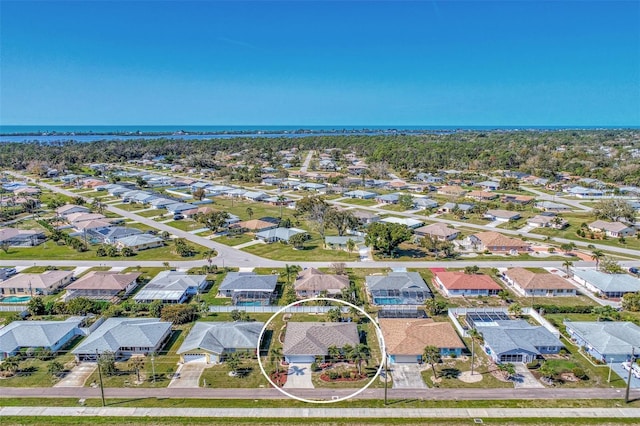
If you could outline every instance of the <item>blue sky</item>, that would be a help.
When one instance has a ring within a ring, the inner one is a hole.
[[[640,125],[640,2],[592,1],[427,1],[387,2],[347,1],[255,1],[104,1],[0,1],[0,124],[119,124],[324,125]]]

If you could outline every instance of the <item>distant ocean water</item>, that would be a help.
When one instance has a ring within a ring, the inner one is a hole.
[[[0,125],[0,142],[42,142],[49,143],[66,141],[89,142],[108,139],[117,140],[151,139],[160,136],[180,140],[207,139],[226,139],[240,136],[253,137],[286,137],[295,138],[316,135],[335,135],[350,134],[371,135],[405,133],[447,133],[476,130],[483,131],[546,130],[554,131],[561,130],[640,128],[640,126],[444,126],[422,125],[404,126],[384,125],[353,125],[349,126],[339,125],[310,126],[304,125],[251,125],[233,126],[211,125],[181,125]]]

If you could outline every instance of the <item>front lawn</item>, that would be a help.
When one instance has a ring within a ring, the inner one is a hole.
[[[257,244],[241,249],[242,250],[268,259],[288,261],[292,262],[313,260],[314,261],[339,261],[344,262],[357,260],[358,256],[356,254],[338,250],[327,250],[323,249],[323,242],[318,235],[309,240],[304,243],[304,248],[299,250],[296,249],[291,245],[279,243],[263,244]]]
[[[237,376],[229,376],[229,367],[224,363],[212,366],[204,370],[200,378],[200,386],[210,388],[253,388],[266,387],[270,386],[267,380],[261,372],[257,360],[253,359],[241,359],[240,372]]]
[[[254,240],[254,236],[249,234],[240,234],[232,236],[225,235],[214,238],[213,241],[218,242],[224,244],[228,246],[234,246],[238,245]]]

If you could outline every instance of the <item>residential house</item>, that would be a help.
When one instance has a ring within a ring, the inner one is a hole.
[[[617,238],[630,236],[635,235],[636,231],[635,228],[629,226],[621,222],[609,222],[601,220],[596,220],[588,225],[590,230],[594,232],[598,232],[603,233],[608,237]]]
[[[414,208],[417,209],[423,210],[434,209],[438,207],[438,202],[432,199],[424,197],[414,197]]]
[[[423,225],[422,221],[416,219],[403,217],[402,218],[398,217],[393,217],[392,216],[381,219],[381,222],[398,224],[407,226],[408,228],[413,229],[417,228]]]
[[[359,224],[365,226],[379,221],[380,217],[376,213],[368,211],[362,210],[352,210],[353,216],[358,220]]]
[[[499,189],[499,182],[493,181],[483,181],[475,184],[475,186],[478,186],[482,188],[486,191],[495,191]]]
[[[435,183],[439,183],[443,182],[443,178],[442,177],[433,175],[429,173],[417,173],[415,177],[416,179],[426,183],[432,184]]]
[[[403,195],[399,193],[394,193],[390,194],[378,195],[375,198],[376,202],[382,204],[397,204],[401,195]]]
[[[552,212],[559,213],[572,211],[570,207],[566,205],[549,201],[543,201],[536,203],[535,207],[541,210],[548,212]]]
[[[562,229],[568,226],[568,222],[564,219],[558,216],[545,214],[543,215],[537,215],[531,218],[527,219],[526,223],[530,226],[540,228],[546,227],[550,227],[556,229]]]
[[[485,191],[470,191],[464,196],[467,198],[473,199],[477,201],[488,201],[496,199],[500,196],[497,194]]]
[[[103,220],[107,221],[105,216],[103,214],[93,213],[87,213],[80,212],[76,213],[72,213],[65,216],[65,220],[73,226],[75,226],[82,222],[94,220]]]
[[[558,275],[545,272],[534,272],[524,268],[517,267],[508,269],[503,275],[504,280],[521,296],[530,297],[536,297],[576,296],[576,288],[570,283]]]
[[[164,246],[164,240],[157,236],[145,233],[118,238],[115,243],[115,245],[117,248],[121,249],[126,247],[131,249],[135,252],[143,250],[155,248]]]
[[[524,320],[497,320],[490,324],[484,323],[479,323],[476,328],[483,338],[483,349],[495,363],[528,363],[545,354],[557,354],[564,346],[558,337],[542,326],[533,326]]]
[[[328,187],[324,184],[315,183],[309,182],[303,182],[305,183],[301,183],[298,187],[298,189],[303,190],[314,191],[318,192],[327,188]]]
[[[349,278],[344,275],[338,275],[326,274],[314,268],[307,268],[299,273],[293,285],[298,298],[302,299],[321,296],[325,295],[329,297],[333,297],[340,296],[342,291],[349,287]]]
[[[21,230],[13,228],[0,228],[0,244],[7,244],[11,247],[33,247],[38,245],[45,241],[46,239],[44,232],[37,230]]]
[[[625,273],[615,274],[611,274],[591,269],[574,268],[573,273],[573,280],[584,286],[589,290],[595,293],[608,298],[617,299],[628,293],[634,293],[640,291],[640,279],[634,277]]]
[[[171,214],[174,215],[179,214],[185,211],[191,210],[196,208],[197,207],[192,204],[180,202],[176,202],[176,203],[165,206],[166,210]]]
[[[511,203],[521,205],[525,205],[531,203],[535,198],[531,196],[519,195],[506,194],[501,197],[501,201],[504,203]]]
[[[476,251],[483,251],[487,250],[494,253],[508,253],[512,254],[525,253],[531,250],[530,244],[517,238],[507,237],[497,232],[491,231],[486,231],[470,235],[463,243],[463,245],[471,248]]]
[[[459,236],[459,232],[448,224],[438,222],[425,226],[420,227],[414,230],[414,233],[419,239],[423,237],[429,236],[439,241],[450,241],[455,239]]]
[[[326,236],[324,242],[325,248],[336,250],[343,250],[348,251],[348,241],[351,240],[354,244],[354,248],[357,248],[358,245],[363,245],[365,240],[363,236],[352,235],[348,235],[346,236]]]
[[[564,323],[567,333],[573,341],[587,353],[600,362],[626,361],[631,358],[633,346],[637,348],[640,341],[640,327],[630,322],[614,322],[612,321],[584,322],[565,320]]]
[[[58,216],[65,217],[71,214],[76,213],[90,213],[91,210],[88,207],[70,204],[65,205],[57,208],[56,213]]]
[[[392,272],[387,275],[370,275],[366,277],[366,288],[371,300],[374,305],[422,305],[429,298],[433,297],[431,291],[419,273],[415,272]]]
[[[402,190],[407,189],[408,185],[405,181],[399,180],[391,180],[393,181],[387,183],[385,186],[391,190]]]
[[[14,321],[0,329],[0,362],[8,357],[16,355],[21,351],[26,349],[37,350],[48,350],[55,353],[69,344],[77,336],[82,334],[79,328],[83,320],[83,317],[71,317],[64,321]]]
[[[18,274],[0,283],[0,294],[4,296],[19,295],[26,295],[30,296],[43,295],[48,295],[53,294],[72,281],[73,275],[73,271],[53,270],[38,274]]]
[[[218,291],[218,295],[224,297],[231,297],[233,305],[269,305],[273,299],[278,277],[275,275],[259,275],[252,272],[229,272],[220,285]]]
[[[444,213],[451,213],[455,211],[457,209],[462,212],[464,213],[468,213],[469,212],[473,209],[474,205],[473,204],[461,203],[455,203],[450,202],[443,204],[444,205],[440,208],[439,212]]]
[[[249,231],[254,232],[264,231],[277,228],[279,224],[268,221],[266,221],[259,219],[252,219],[252,220],[235,223],[232,227],[242,229]]]
[[[599,198],[604,195],[603,191],[597,189],[587,188],[580,186],[575,186],[567,190],[568,194],[574,196],[578,198]]]
[[[467,192],[467,191],[459,186],[454,186],[446,185],[448,186],[443,186],[438,188],[437,193],[443,195],[454,197],[463,197]]]
[[[192,296],[197,294],[206,288],[207,284],[206,275],[193,275],[175,271],[166,270],[159,273],[134,296],[134,300],[139,303],[149,303],[158,300],[165,304],[173,304],[184,303]]]
[[[36,195],[41,193],[40,189],[36,187],[22,187],[13,191],[15,196],[16,195],[26,196],[31,195]]]
[[[276,228],[274,229],[270,229],[258,232],[255,235],[257,239],[264,241],[268,243],[279,242],[283,242],[288,243],[291,237],[298,234],[306,234],[305,230],[294,228]]]
[[[252,191],[248,191],[243,194],[243,196],[246,200],[253,201],[261,201],[269,197],[269,195],[263,192]]]
[[[171,336],[172,323],[162,321],[158,318],[108,318],[82,342],[72,351],[77,361],[97,361],[98,356],[106,352],[112,352],[117,360],[135,355],[146,355],[150,353],[158,353]]]
[[[520,213],[506,210],[494,209],[490,209],[482,216],[492,221],[496,221],[505,222],[517,220],[521,218]]]
[[[327,357],[329,354],[329,348],[333,346],[338,348],[342,348],[347,345],[355,347],[360,343],[359,335],[356,324],[352,322],[345,323],[339,322],[287,322],[283,348],[283,353],[287,362],[301,364],[305,363],[309,364],[314,362],[317,356]]]
[[[488,296],[493,296],[498,294],[503,288],[493,280],[490,276],[483,274],[470,274],[460,271],[455,272],[451,271],[438,271],[434,273],[434,285],[441,289],[445,296],[450,297],[458,297],[463,296],[467,297]]]
[[[395,318],[380,318],[379,323],[385,343],[385,348],[388,355],[388,361],[392,364],[412,363],[423,363],[422,355],[426,346],[433,346],[439,348],[441,356],[460,356],[465,346],[449,322],[435,322],[431,319]]]
[[[177,352],[182,363],[198,362],[211,363],[215,364],[224,361],[225,357],[234,353],[244,353],[255,356],[260,334],[264,325],[262,322],[210,322],[198,321],[192,328]]]
[[[142,234],[142,231],[136,228],[131,227],[113,226],[108,227],[102,227],[94,228],[87,230],[88,234],[93,238],[102,243],[109,244],[115,244],[119,240],[127,237],[134,236]]]
[[[138,285],[137,279],[142,274],[137,272],[123,273],[104,271],[90,271],[86,275],[67,286],[64,300],[68,301],[78,297],[88,298],[94,300],[99,300],[113,302],[117,302],[119,298],[129,295]]]

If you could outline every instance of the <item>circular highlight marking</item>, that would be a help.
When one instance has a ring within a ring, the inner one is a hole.
[[[263,375],[273,387],[288,397],[302,402],[320,404],[326,404],[344,401],[354,397],[366,390],[380,375],[384,366],[384,358],[386,355],[386,349],[381,330],[375,320],[366,312],[361,308],[349,302],[337,299],[324,297],[319,297],[315,298],[310,298],[297,301],[283,307],[272,315],[265,323],[260,333],[258,340],[257,352],[258,356],[258,364]],[[355,309],[369,319],[375,328],[381,351],[381,360],[375,374],[369,382],[352,394],[338,398],[334,396],[331,400],[313,400],[300,397],[292,394],[288,392],[274,383],[266,372],[262,363],[260,352],[260,348],[264,334],[269,324],[279,315],[285,313],[288,308],[312,301],[323,301],[336,302],[351,307]]]

